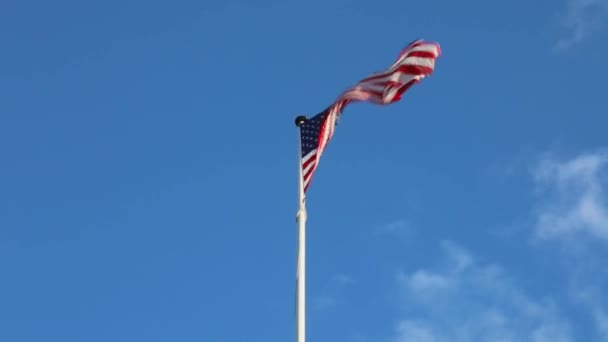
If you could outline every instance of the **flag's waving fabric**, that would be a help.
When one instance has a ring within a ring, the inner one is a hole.
[[[323,150],[333,134],[337,117],[336,106],[331,106],[324,111],[305,121],[300,125],[301,153],[302,158],[301,160],[302,174],[305,192],[308,188],[311,180]]]
[[[422,40],[416,40],[403,49],[395,62],[391,67],[384,71],[373,74],[357,83],[354,87],[350,88],[339,97],[337,101],[349,101],[353,100],[364,101],[368,101],[378,104],[389,104],[400,100],[403,93],[410,87],[432,73],[434,70],[436,58],[440,55],[441,52],[439,44]]]
[[[385,105],[399,101],[404,92],[414,84],[419,82],[434,71],[436,59],[440,56],[441,51],[439,43],[417,40],[408,45],[402,50],[397,59],[387,70],[375,73],[361,80],[351,88],[347,90],[338,97],[334,103],[325,110],[300,124],[302,160],[301,164],[305,192],[309,187],[313,174],[317,167],[322,153],[333,134],[337,120],[346,105],[354,101],[365,101],[381,105]]]

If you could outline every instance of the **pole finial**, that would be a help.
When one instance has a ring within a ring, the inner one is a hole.
[[[295,125],[299,127],[306,122],[307,119],[306,116],[300,115],[295,118]]]

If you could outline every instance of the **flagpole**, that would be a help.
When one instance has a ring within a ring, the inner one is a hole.
[[[305,342],[306,328],[306,299],[305,295],[306,283],[306,223],[307,215],[305,201],[304,185],[302,163],[301,134],[300,126],[306,121],[306,116],[298,116],[295,120],[296,126],[298,126],[298,142],[299,196],[297,217],[298,227],[298,248],[297,283],[297,330],[297,342]]]

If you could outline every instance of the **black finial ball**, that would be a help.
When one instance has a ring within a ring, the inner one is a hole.
[[[303,115],[296,117],[295,122],[296,126],[298,126],[298,127],[306,122],[307,119],[306,116],[301,116]]]

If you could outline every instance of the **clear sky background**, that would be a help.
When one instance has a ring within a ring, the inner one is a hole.
[[[608,341],[608,258],[607,152],[608,2],[604,0],[479,1],[243,0],[207,1],[4,1],[0,10],[0,342],[158,342],[281,342],[295,340],[295,297],[297,178],[297,132],[292,120],[297,114],[315,115],[359,79],[389,66],[404,45],[419,37],[442,44],[434,75],[410,89],[399,103],[384,107],[360,102],[348,106],[320,164],[308,194],[308,340],[322,342]]]

